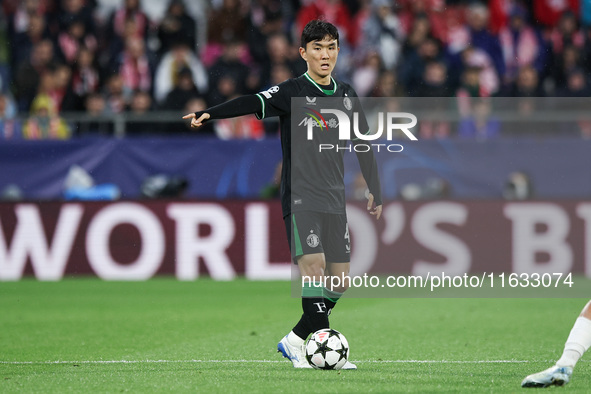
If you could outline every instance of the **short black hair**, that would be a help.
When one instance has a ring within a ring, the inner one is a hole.
[[[301,37],[301,47],[305,49],[308,42],[320,41],[327,37],[337,40],[337,46],[339,43],[339,33],[337,28],[332,24],[328,22],[321,20],[312,20],[307,23],[303,30]]]

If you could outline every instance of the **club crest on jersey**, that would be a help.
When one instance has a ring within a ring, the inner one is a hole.
[[[345,97],[343,100],[343,104],[344,106],[347,110],[351,110],[352,108],[352,102],[350,98],[349,97]]]
[[[306,240],[309,247],[314,248],[318,246],[319,244],[319,236],[313,233],[309,235],[308,234],[307,240]]]

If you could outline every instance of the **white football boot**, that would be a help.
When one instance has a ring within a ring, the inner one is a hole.
[[[294,368],[313,368],[308,362],[305,357],[303,346],[300,347],[292,345],[288,340],[287,334],[278,344],[277,348],[278,352],[282,353],[283,357],[288,358],[293,364]]]
[[[521,386],[524,387],[544,388],[552,385],[563,386],[569,383],[573,371],[573,367],[564,367],[554,366],[546,370],[528,376],[522,381]]]

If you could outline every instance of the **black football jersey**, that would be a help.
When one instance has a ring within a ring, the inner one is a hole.
[[[288,80],[256,95],[261,100],[262,110],[255,115],[260,119],[268,117],[279,116],[280,122],[283,163],[281,178],[281,195],[283,215],[287,217],[291,212],[304,211],[311,211],[340,214],[345,212],[344,164],[343,159],[344,152],[353,152],[350,146],[365,142],[352,137],[350,141],[339,139],[337,115],[322,112],[321,103],[330,103],[330,107],[347,114],[352,119],[353,112],[358,112],[358,128],[361,133],[367,133],[369,127],[358,102],[355,90],[349,85],[332,79],[329,88],[317,84],[307,74]],[[374,196],[377,204],[381,204],[381,194],[376,162],[372,150],[357,153],[361,169],[370,191]],[[308,122],[313,122],[313,133],[308,126]],[[292,98],[297,98],[294,102],[292,107]],[[316,98],[332,98],[319,100]]]

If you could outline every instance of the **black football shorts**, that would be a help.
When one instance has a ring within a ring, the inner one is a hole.
[[[343,263],[350,262],[350,255],[351,245],[346,214],[333,214],[310,211],[294,212],[284,218],[288,240],[291,252],[292,259],[297,265],[297,258],[303,255],[319,253],[324,253],[326,262],[333,263]]]

